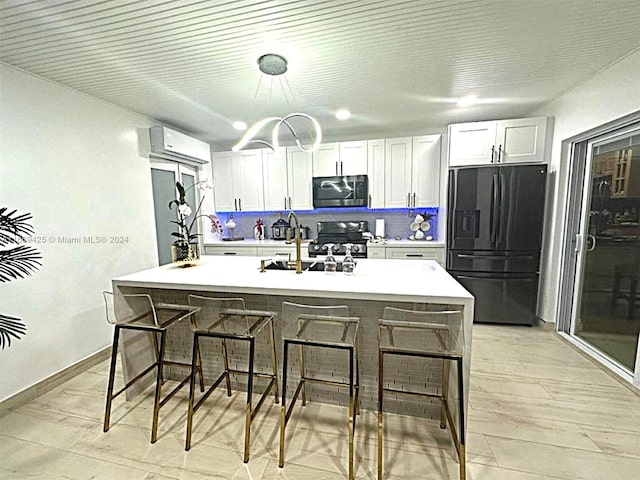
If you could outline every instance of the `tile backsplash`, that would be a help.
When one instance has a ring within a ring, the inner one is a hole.
[[[412,232],[409,225],[414,221],[416,215],[426,213],[434,216],[429,220],[431,228],[428,234],[433,236],[437,240],[438,207],[434,208],[398,209],[337,208],[295,212],[303,226],[310,227],[310,238],[317,238],[317,222],[328,221],[368,221],[370,232],[375,233],[376,219],[385,219],[385,238],[391,239],[398,236],[405,240]],[[271,225],[280,218],[286,218],[287,212],[226,212],[217,214],[223,226],[223,237],[231,236],[224,226],[225,222],[233,216],[237,225],[234,232],[234,237],[254,238],[254,227],[258,218],[262,219],[265,229],[266,239],[271,238]],[[218,239],[211,233],[211,223],[206,217],[203,221],[204,229],[203,243],[210,243]]]

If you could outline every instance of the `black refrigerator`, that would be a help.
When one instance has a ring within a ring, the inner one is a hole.
[[[475,297],[474,322],[531,325],[535,323],[546,186],[547,165],[510,165],[451,168],[449,172],[447,258],[447,270]]]

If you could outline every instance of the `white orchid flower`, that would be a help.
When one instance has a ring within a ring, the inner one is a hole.
[[[186,204],[181,204],[183,205],[179,205],[178,210],[179,214],[183,217],[187,217],[192,214],[192,209]]]

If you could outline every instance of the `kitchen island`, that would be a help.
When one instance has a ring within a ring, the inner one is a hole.
[[[361,366],[361,407],[375,410],[377,398],[377,322],[386,306],[411,309],[448,308],[462,309],[464,317],[465,357],[465,406],[468,400],[474,298],[435,261],[416,261],[377,259],[359,259],[353,276],[320,272],[270,271],[260,272],[260,259],[256,257],[203,256],[198,266],[184,268],[168,265],[131,274],[113,280],[113,291],[121,293],[149,293],[154,300],[169,303],[187,303],[187,294],[196,293],[212,296],[242,296],[248,307],[280,313],[282,301],[321,305],[349,305],[352,316],[361,318],[360,362]],[[408,388],[425,390],[440,387],[441,369],[434,366],[426,368],[423,363],[399,360],[385,365],[385,377],[397,381]],[[125,339],[123,354],[123,367],[125,379],[132,377],[144,366],[152,362],[152,348],[140,344],[150,340],[145,338]],[[390,410],[401,414],[439,417],[439,403],[418,402],[404,396],[385,401]],[[186,324],[176,327],[168,339],[167,352],[170,358],[190,359],[191,339],[190,327]],[[344,364],[342,360],[327,356],[326,351],[311,351],[305,362],[309,370],[341,377],[336,369]],[[315,386],[308,397],[312,401],[345,404],[346,396],[332,387]],[[219,346],[210,346],[203,357],[206,378],[213,379],[220,370]],[[231,361],[238,367],[246,362],[245,352],[239,346],[229,352]],[[256,350],[256,366],[268,365],[268,349],[265,343],[264,351]],[[456,399],[455,382],[450,382],[450,400]],[[242,377],[235,386],[242,388]],[[276,318],[276,332],[280,332]],[[180,371],[175,378],[185,375]]]

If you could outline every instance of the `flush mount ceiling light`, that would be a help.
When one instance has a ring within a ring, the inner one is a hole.
[[[296,112],[280,117],[273,116],[265,118],[257,122],[248,129],[238,143],[232,147],[232,151],[237,152],[247,145],[256,143],[263,144],[274,150],[279,147],[279,135],[281,126],[285,125],[292,134],[299,149],[306,152],[316,151],[321,141],[322,134],[320,126],[316,119],[305,113]],[[258,66],[261,72],[271,77],[270,93],[273,87],[273,77],[283,75],[287,70],[287,60],[279,54],[265,54],[258,58]],[[295,130],[292,125],[292,119],[298,118],[309,122],[313,128],[315,134],[315,138],[310,148],[305,147],[301,142]],[[271,123],[275,123],[271,136],[271,143],[264,140],[254,138],[262,128]],[[278,78],[281,89],[289,106],[289,101],[287,97],[287,88],[292,99],[297,103],[286,77]],[[250,106],[252,107],[258,93],[262,79],[262,75]]]
[[[351,114],[348,110],[344,109],[339,109],[341,110],[336,111],[335,115],[337,119],[342,120],[347,120],[349,117],[350,119]]]
[[[239,121],[235,121],[232,125],[234,129],[241,131],[243,131],[247,129],[247,125],[245,122]]]
[[[459,106],[464,107],[471,106],[477,103],[478,100],[476,95],[469,95],[459,99],[457,103],[458,105]]]

